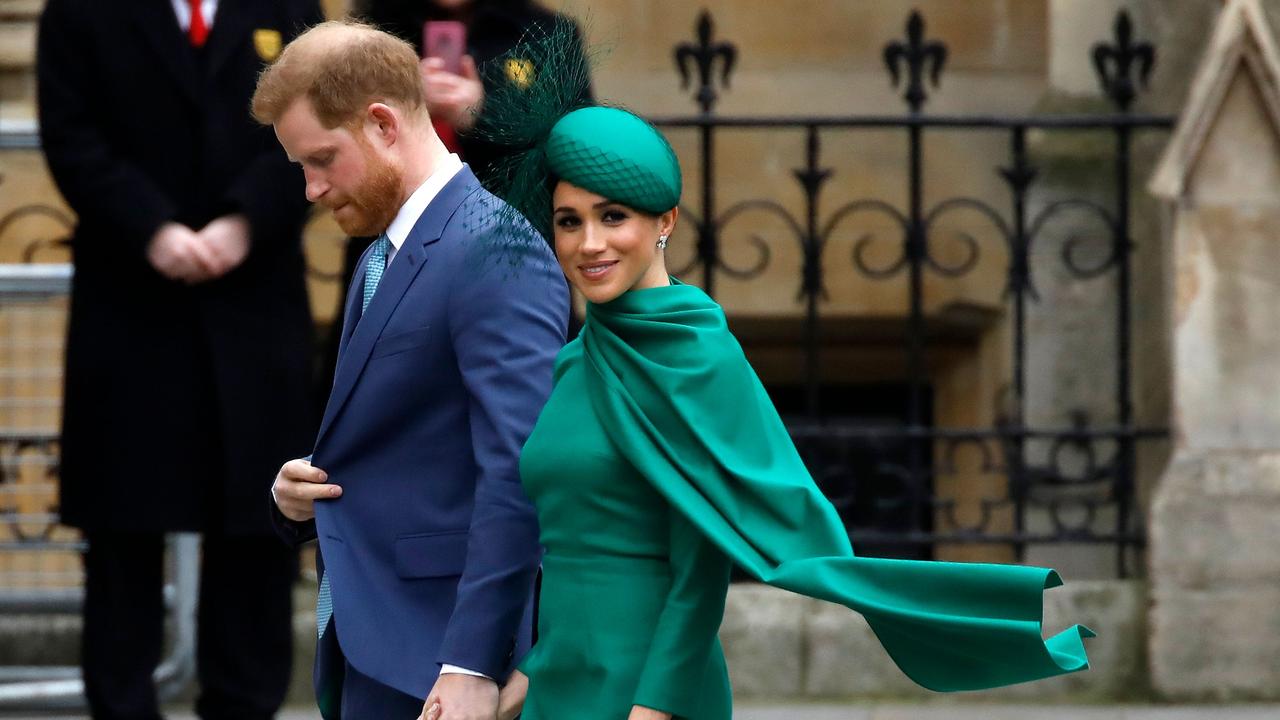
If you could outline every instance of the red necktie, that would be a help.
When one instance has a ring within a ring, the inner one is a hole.
[[[189,38],[192,45],[197,48],[202,48],[206,41],[209,31],[202,13],[202,0],[190,0],[191,12],[191,19],[189,29]]]

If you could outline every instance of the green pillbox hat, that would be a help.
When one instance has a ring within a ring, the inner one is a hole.
[[[682,180],[678,160],[670,145],[659,130],[634,114],[617,108],[596,106],[579,109],[565,115],[553,126],[546,144],[546,155],[549,168],[555,176],[576,186],[632,208],[655,214],[666,212],[678,205],[682,189]]]

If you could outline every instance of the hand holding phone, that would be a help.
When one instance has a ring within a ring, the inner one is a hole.
[[[466,51],[466,26],[460,21],[428,21],[424,23],[423,36],[423,44],[424,56],[428,58],[438,58],[443,61],[443,69],[454,74],[461,74],[462,66],[462,57]]]

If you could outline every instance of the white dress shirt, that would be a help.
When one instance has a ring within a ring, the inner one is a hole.
[[[411,231],[427,207],[449,181],[463,168],[463,163],[457,154],[450,154],[410,196],[401,207],[385,232],[391,244],[391,248],[388,252],[387,267],[392,262]]]
[[[184,32],[189,32],[192,14],[189,0],[171,0],[179,25]],[[201,12],[207,29],[212,29],[219,0],[201,0]]]
[[[450,154],[410,196],[402,206],[385,232],[392,246],[388,252],[387,264],[388,268],[411,231],[429,205],[449,181],[463,168],[463,164],[457,154]],[[484,677],[488,676],[472,670],[444,663],[440,674],[460,674]]]

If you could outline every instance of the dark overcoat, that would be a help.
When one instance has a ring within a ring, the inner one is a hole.
[[[248,112],[258,74],[300,30],[322,19],[316,0],[220,0],[205,47],[195,50],[179,27],[170,0],[49,0],[41,20],[38,45],[38,94],[42,141],[54,180],[79,220],[72,237],[75,271],[67,342],[61,476],[61,512],[64,523],[90,530],[218,530],[240,535],[271,532],[263,500],[281,463],[307,453],[314,438],[315,414],[310,406],[312,331],[300,238],[308,210],[301,171],[287,160],[271,129],[258,126]],[[172,220],[196,229],[229,212],[245,214],[252,228],[248,260],[220,279],[191,287],[162,277],[146,260],[147,243],[160,226]]]

